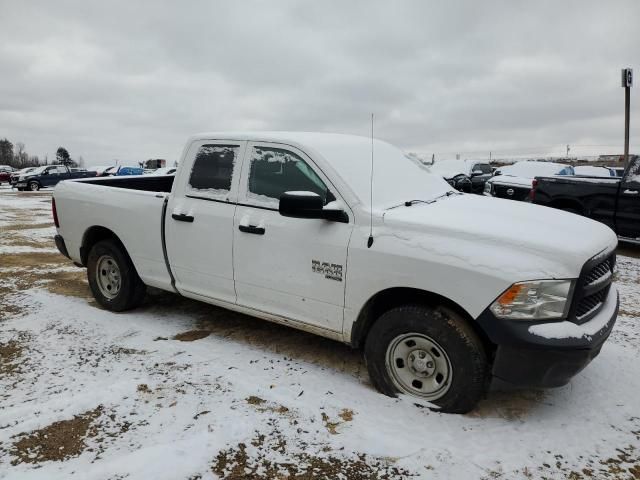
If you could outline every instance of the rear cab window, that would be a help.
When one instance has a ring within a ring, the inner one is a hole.
[[[238,164],[242,149],[240,144],[212,142],[199,142],[193,146],[193,161],[186,185],[186,195],[227,201],[231,192],[235,169]]]
[[[248,171],[245,184],[247,202],[253,205],[277,209],[279,205],[279,197],[287,191],[307,191],[316,193],[322,198],[324,206],[336,199],[326,183],[303,156],[302,152],[297,152],[292,148],[281,146],[252,145],[248,151],[246,168]]]

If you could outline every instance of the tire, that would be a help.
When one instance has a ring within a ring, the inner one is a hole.
[[[372,383],[382,393],[394,397],[401,393],[425,400],[440,407],[438,411],[449,413],[466,413],[472,410],[487,390],[490,370],[484,346],[481,340],[464,319],[452,311],[442,307],[433,308],[418,304],[396,307],[382,314],[372,326],[365,343],[365,359]],[[418,360],[424,353],[425,359]]]
[[[115,241],[110,239],[98,242],[92,248],[88,256],[87,265],[88,282],[94,297],[99,304],[109,311],[119,312],[129,310],[139,306],[145,298],[146,286],[139,277],[126,251]]]
[[[28,183],[27,188],[30,191],[38,191],[40,188],[40,184],[37,182],[33,181]]]

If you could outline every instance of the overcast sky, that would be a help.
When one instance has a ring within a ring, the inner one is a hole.
[[[148,158],[178,159],[186,137],[196,132],[227,130],[313,130],[368,135],[370,112],[376,113],[376,136],[411,151],[451,158],[459,151],[463,157],[507,156],[518,154],[563,154],[568,142],[576,153],[618,153],[623,150],[623,91],[620,85],[620,68],[635,67],[636,86],[632,91],[631,150],[640,153],[640,1],[411,1],[298,1],[170,2],[112,1],[0,1],[0,136],[25,143],[28,153],[54,158],[57,146],[65,146],[74,159],[82,154],[88,165],[110,164],[114,158],[129,164]]]

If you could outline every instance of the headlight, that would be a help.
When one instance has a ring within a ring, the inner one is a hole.
[[[567,317],[571,296],[573,292],[573,280],[540,280],[538,281],[520,282],[514,284],[496,299],[489,309],[499,318],[517,320],[531,320],[562,319]]]

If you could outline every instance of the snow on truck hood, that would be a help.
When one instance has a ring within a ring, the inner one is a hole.
[[[604,250],[615,248],[617,237],[609,227],[581,216],[550,208],[521,202],[471,195],[454,195],[429,204],[419,203],[387,210],[384,215],[384,224],[395,236],[413,243],[419,242],[421,248],[434,250],[438,255],[452,255],[470,264],[513,274],[521,273],[527,277],[519,280],[530,280],[546,278],[576,278],[585,262]]]

